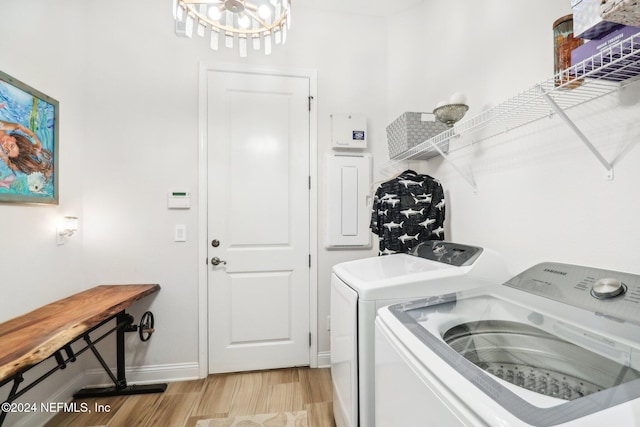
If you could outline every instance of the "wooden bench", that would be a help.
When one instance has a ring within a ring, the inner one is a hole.
[[[140,386],[127,386],[125,371],[125,333],[139,330],[133,323],[133,317],[125,312],[128,307],[137,301],[160,290],[160,286],[156,284],[144,285],[101,285],[49,304],[23,315],[0,324],[0,388],[13,381],[13,385],[5,402],[11,403],[56,371],[65,368],[68,363],[76,361],[76,357],[87,350],[92,351],[114,383],[114,387],[94,389],[84,389],[77,393],[75,397],[106,396],[162,392],[166,389],[166,384],[160,384]],[[113,374],[94,345],[115,331],[116,333],[117,372]],[[54,358],[57,365],[29,384],[19,388],[24,379],[23,374],[49,358]],[[107,331],[97,331],[100,327],[115,319],[115,326]],[[80,349],[74,349],[71,345],[84,339],[84,346]],[[6,417],[6,412],[0,411],[0,426]],[[100,336],[93,339],[90,334],[98,332]]]

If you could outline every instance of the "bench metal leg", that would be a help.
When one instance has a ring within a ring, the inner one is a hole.
[[[167,387],[166,383],[153,384],[147,385],[136,385],[128,386],[126,378],[125,349],[125,333],[129,331],[135,331],[136,329],[132,327],[133,318],[123,311],[117,314],[116,319],[117,324],[116,339],[116,357],[117,367],[115,376],[87,335],[85,336],[85,340],[92,351],[106,372],[114,383],[114,386],[109,387],[93,388],[83,389],[74,394],[74,398],[119,396],[126,395],[156,393],[160,393],[165,391]]]

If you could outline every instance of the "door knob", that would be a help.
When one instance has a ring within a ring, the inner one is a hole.
[[[226,265],[227,263],[226,261],[222,260],[218,257],[212,257],[211,262],[212,265],[216,266],[222,263],[222,264]]]

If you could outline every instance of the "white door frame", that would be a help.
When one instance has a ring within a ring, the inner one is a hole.
[[[317,164],[317,79],[317,71],[313,70],[280,68],[269,68],[202,61],[199,67],[199,90],[198,135],[199,142],[198,215],[198,247],[199,269],[198,273],[199,351],[199,378],[205,378],[208,374],[208,282],[208,242],[207,227],[208,217],[207,213],[208,199],[207,159],[208,149],[207,120],[207,73],[214,70],[223,71],[278,75],[309,78],[310,86],[310,95],[314,100],[310,102],[309,133],[310,151],[309,155],[311,183],[310,196],[310,241],[311,268],[309,270],[309,325],[312,336],[310,351],[310,367],[318,367],[318,323],[317,319],[318,303],[317,262],[318,258],[317,221],[317,183],[318,179]]]

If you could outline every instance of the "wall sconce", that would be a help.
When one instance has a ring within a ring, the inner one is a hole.
[[[65,242],[65,237],[71,237],[78,229],[78,218],[73,216],[65,216],[61,222],[58,226],[56,232],[56,243],[59,245],[63,245]]]

